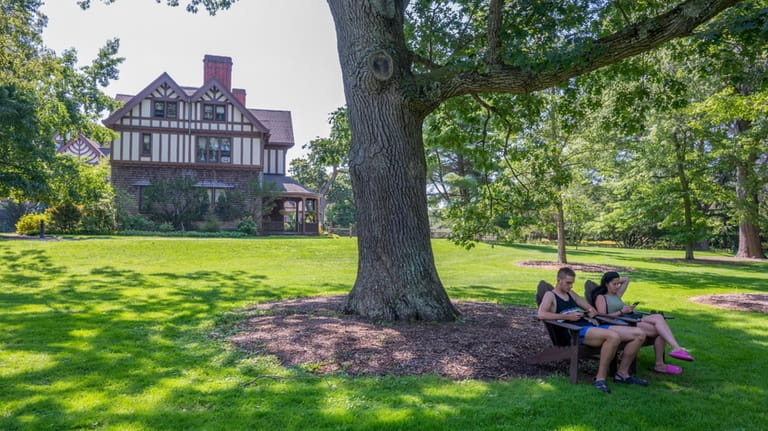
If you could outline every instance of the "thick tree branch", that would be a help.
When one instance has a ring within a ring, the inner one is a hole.
[[[421,65],[432,71],[438,70],[442,68],[443,66],[439,64],[434,62],[428,58],[426,58],[414,52],[410,52],[411,56],[413,62]]]
[[[487,37],[488,39],[488,51],[486,61],[492,68],[501,64],[501,56],[502,46],[500,37],[502,24],[502,12],[504,0],[491,0],[489,8]]]
[[[687,0],[665,14],[644,20],[615,33],[564,52],[559,57],[562,61],[551,60],[543,61],[528,68],[506,66],[491,68],[485,71],[474,70],[451,73],[448,68],[422,75],[417,78],[428,90],[424,93],[429,104],[435,104],[456,96],[475,93],[492,92],[502,92],[522,94],[550,87],[571,78],[576,77],[652,49],[670,40],[690,35],[696,27],[708,21],[719,13],[743,0]]]

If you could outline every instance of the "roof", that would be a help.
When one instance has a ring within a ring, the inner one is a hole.
[[[215,78],[210,80],[200,87],[179,86],[165,71],[137,95],[117,94],[116,100],[124,102],[123,106],[108,117],[102,122],[108,126],[115,123],[133,107],[139,103],[158,87],[164,83],[168,85],[180,95],[184,95],[192,101],[197,101],[206,91],[214,86],[225,94],[228,100],[252,122],[258,131],[269,132],[268,144],[290,148],[294,146],[291,111],[256,109],[250,109],[241,104],[231,91],[226,90]]]
[[[273,145],[277,145],[291,147],[294,145],[294,139],[292,125],[291,111],[266,110],[260,109],[248,109],[270,132],[270,138],[268,144]]]
[[[277,191],[284,195],[318,197],[317,193],[311,191],[294,179],[290,177],[282,175],[264,174],[263,177],[263,182],[277,185]]]

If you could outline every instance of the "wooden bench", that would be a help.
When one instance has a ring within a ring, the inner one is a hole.
[[[532,364],[539,364],[569,360],[569,381],[575,384],[578,380],[578,366],[580,360],[594,360],[599,361],[601,347],[594,347],[578,343],[578,335],[581,327],[568,322],[560,322],[556,320],[541,320],[545,326],[552,342],[552,346],[547,347],[527,361]],[[548,291],[553,290],[553,286],[543,280],[537,285],[536,299],[537,307],[541,304],[544,294]],[[613,376],[618,368],[620,355],[625,343],[622,343],[619,347],[616,355],[611,362],[609,374]],[[612,325],[623,323],[612,318],[600,317],[601,323]],[[629,370],[633,375],[637,369],[634,362]],[[647,339],[644,345],[650,345]]]

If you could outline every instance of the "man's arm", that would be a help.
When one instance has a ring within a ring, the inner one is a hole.
[[[598,313],[586,300],[582,298],[577,294],[571,290],[570,294],[574,299],[578,306],[585,310],[586,310],[588,316],[593,317]]]

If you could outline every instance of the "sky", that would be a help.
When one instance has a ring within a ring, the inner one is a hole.
[[[81,66],[90,64],[106,41],[116,37],[120,39],[119,56],[126,58],[119,68],[120,76],[103,91],[112,97],[118,94],[137,94],[165,71],[181,86],[200,87],[203,83],[203,57],[207,54],[232,57],[232,87],[246,89],[248,108],[285,110],[292,111],[295,145],[288,153],[289,160],[303,155],[301,147],[316,137],[326,137],[329,133],[328,117],[330,113],[345,104],[333,22],[326,0],[240,0],[229,9],[211,16],[203,10],[196,14],[186,13],[184,0],[179,7],[171,7],[153,0],[119,0],[110,6],[94,0],[90,8],[84,11],[78,7],[75,0],[47,0],[41,11],[50,19],[43,35],[45,45],[59,53],[68,48],[76,48]]]

